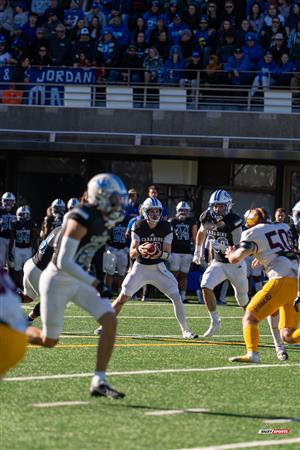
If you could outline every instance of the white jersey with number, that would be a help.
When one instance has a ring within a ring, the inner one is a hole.
[[[264,268],[269,279],[275,279],[285,277],[297,278],[297,259],[290,259],[284,255],[285,253],[292,252],[289,236],[289,225],[284,223],[280,224],[259,224],[247,230],[243,231],[241,238],[241,242],[254,242],[256,246],[255,256]]]

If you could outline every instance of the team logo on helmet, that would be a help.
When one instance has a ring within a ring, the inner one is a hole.
[[[248,210],[245,214],[244,213],[245,224],[247,228],[251,228],[261,223],[268,223],[269,221],[269,217],[268,213],[265,209],[261,208],[256,208]]]
[[[10,192],[6,192],[2,195],[1,199],[1,203],[3,208],[9,210],[13,208],[15,204],[16,199],[13,193]]]
[[[56,198],[51,204],[52,212],[55,214],[64,214],[65,212],[66,207],[65,203],[62,199]]]
[[[232,198],[228,192],[224,190],[216,190],[211,196],[209,200],[209,210],[212,217],[214,219],[217,221],[220,221],[231,211],[232,207]]]
[[[26,221],[30,219],[30,210],[28,206],[22,206],[18,208],[16,212],[16,216],[18,221]]]
[[[78,198],[74,197],[72,198],[70,198],[67,203],[67,208],[69,212],[71,210],[80,204],[80,202]]]
[[[294,206],[292,210],[292,216],[294,225],[298,228],[300,228],[300,201],[298,201]]]
[[[128,202],[128,195],[127,190],[122,180],[118,176],[108,173],[103,173],[94,176],[89,182],[87,192],[88,202],[104,213],[108,219],[107,225],[112,227],[115,223],[120,222],[124,219],[126,213],[125,209]]]
[[[145,219],[150,222],[154,223],[158,223],[160,220],[162,215],[163,209],[162,203],[155,197],[149,197],[143,202],[142,207],[142,214]]]
[[[180,219],[182,220],[186,218],[189,214],[191,209],[188,203],[184,201],[180,201],[176,206],[176,216]]]

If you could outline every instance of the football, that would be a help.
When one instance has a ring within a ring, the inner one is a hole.
[[[148,251],[146,252],[150,255],[148,256],[153,256],[157,251],[157,247],[155,243],[148,242],[146,243],[145,243],[143,247]]]

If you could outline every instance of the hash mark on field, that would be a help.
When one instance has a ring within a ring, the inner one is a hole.
[[[285,364],[277,363],[279,364],[253,364],[237,366],[210,367],[206,368],[193,368],[171,369],[143,370],[138,371],[110,372],[109,371],[108,376],[122,376],[162,374],[179,373],[206,372],[210,372],[228,370],[233,370],[273,368],[299,367],[300,363],[293,364],[289,363]],[[23,377],[8,377],[3,379],[3,381],[33,381],[38,380],[61,379],[78,378],[89,377],[95,375],[92,373],[81,373],[77,374],[63,374],[51,375]]]
[[[274,419],[264,420],[263,423],[272,424],[290,423],[291,422],[300,422],[300,418],[282,418],[280,419]]]
[[[188,409],[168,410],[163,410],[155,411],[145,412],[145,415],[152,416],[160,416],[173,415],[185,413],[200,413],[209,412],[209,410],[204,408],[188,408]]]
[[[286,445],[300,442],[300,438],[289,438],[291,439],[271,440],[265,440],[248,442],[234,443],[221,445],[204,447],[190,448],[185,448],[180,450],[227,450],[247,448],[263,447],[268,446],[273,446]]]
[[[42,408],[60,407],[63,406],[71,406],[86,405],[91,403],[88,401],[60,401],[62,402],[58,402],[40,403],[32,404],[33,407]]]

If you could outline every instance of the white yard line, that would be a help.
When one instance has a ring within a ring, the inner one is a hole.
[[[202,447],[192,448],[185,448],[180,450],[228,450],[237,449],[262,447],[271,446],[287,445],[289,444],[300,443],[300,438],[289,438],[291,439],[270,440],[252,441],[248,442],[234,443],[215,446]]]
[[[70,406],[86,405],[91,403],[88,401],[62,401],[60,402],[44,403],[40,403],[32,404],[33,407],[41,408],[45,408]]]
[[[278,424],[294,422],[300,422],[300,418],[283,418],[281,419],[272,419],[264,420],[263,423],[270,424]]]
[[[209,410],[204,408],[186,408],[188,409],[169,410],[161,410],[155,411],[145,412],[145,415],[150,416],[158,416],[175,415],[185,413],[200,413],[209,412]]]
[[[118,333],[117,338],[126,338],[145,339],[150,338],[148,339],[171,338],[182,339],[182,335],[138,335],[132,334],[134,335],[127,335],[119,334]],[[64,333],[60,336],[60,339],[86,338],[93,338],[97,340],[98,336],[94,335],[89,335],[87,331],[85,335],[81,335],[79,334],[77,335],[70,332],[70,334]],[[215,339],[230,338],[243,338],[243,334],[239,334],[229,335],[224,335],[220,334],[216,336],[212,337]],[[260,337],[271,337],[270,333],[265,335],[260,334]],[[217,341],[213,341],[211,342],[215,342]],[[201,335],[200,338],[202,338]]]
[[[174,316],[170,317],[162,316],[128,316],[120,315],[117,320],[124,319],[140,319],[145,320],[143,319],[158,320],[177,320]],[[64,318],[81,319],[83,319],[82,318],[95,320],[92,316],[86,315],[65,315]],[[209,315],[204,315],[206,316],[188,316],[185,318],[190,319],[204,319],[209,320]],[[243,316],[229,316],[225,317],[222,316],[219,318],[223,320],[228,319],[236,319],[241,320]]]
[[[171,369],[143,370],[136,371],[110,372],[109,371],[108,376],[125,376],[140,375],[159,374],[174,373],[209,372],[233,370],[252,369],[277,368],[295,367],[299,367],[300,363],[293,364],[285,363],[280,363],[278,364],[248,364],[244,365],[216,367],[202,368],[193,368]],[[63,379],[76,378],[89,377],[93,375],[93,373],[81,373],[77,374],[63,374],[51,375],[16,377],[8,377],[3,379],[3,381],[33,381],[40,380]]]

